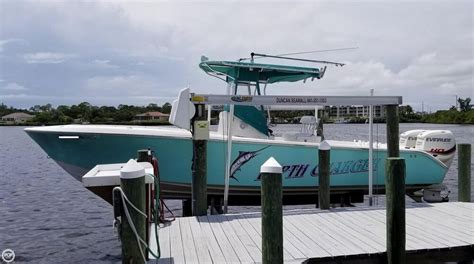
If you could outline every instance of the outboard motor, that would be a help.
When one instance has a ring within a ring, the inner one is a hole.
[[[454,136],[451,131],[445,130],[428,130],[417,135],[415,149],[420,150],[427,152],[435,157],[449,167],[455,154],[456,148],[456,144]]]
[[[425,130],[410,130],[400,134],[400,141],[399,143],[400,147],[408,149],[411,148],[415,148],[417,139],[417,136],[421,133],[427,131]]]

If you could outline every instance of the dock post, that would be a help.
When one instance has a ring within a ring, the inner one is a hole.
[[[137,162],[149,162],[149,151],[151,150],[147,149],[142,149],[137,151]]]
[[[262,232],[262,263],[266,264],[283,263],[283,228],[282,205],[282,167],[272,156],[260,167],[261,179],[261,193],[262,215],[262,220],[261,224]]]
[[[386,105],[386,124],[387,128],[386,132],[387,136],[387,157],[399,157],[400,153],[399,144],[399,122],[398,105]]]
[[[331,147],[327,141],[324,141],[320,143],[318,154],[319,158],[318,174],[319,180],[318,203],[320,209],[327,210],[330,208],[330,151]]]
[[[386,233],[387,254],[388,264],[406,263],[406,250],[405,246],[406,242],[405,207],[405,162],[404,158],[392,157],[386,159],[386,178],[385,182],[386,186]]]
[[[141,213],[136,211],[126,200],[123,205],[124,213],[122,216],[123,221],[121,234],[122,248],[122,263],[145,263],[143,257],[147,255],[146,250],[137,239],[136,234],[141,238],[144,239],[146,230],[146,218]],[[145,212],[145,169],[134,160],[132,159],[120,170],[121,188],[130,203],[143,213]],[[134,228],[137,234],[133,231]],[[130,217],[131,222],[128,221]]]
[[[471,202],[471,144],[458,144],[458,201],[463,202]]]
[[[205,114],[205,104],[196,104],[196,115],[193,120],[193,157],[192,180],[192,216],[201,216],[207,214],[207,163],[207,141],[209,138],[209,121],[207,121]]]
[[[137,151],[137,162],[150,162],[149,158],[150,158],[151,153],[151,149],[142,149]],[[146,186],[145,195],[146,199],[145,203],[146,213],[148,217],[151,217],[151,208],[150,203],[152,203],[151,199],[151,191],[150,187]],[[146,241],[149,241],[150,227],[151,226],[147,223],[145,227],[146,229],[145,233],[146,235]],[[146,255],[147,259],[148,261],[148,255]]]

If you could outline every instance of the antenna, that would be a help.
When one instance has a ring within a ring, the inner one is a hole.
[[[337,66],[341,66],[341,67],[345,65],[344,63],[335,62],[327,61],[313,60],[297,58],[291,57],[279,56],[256,53],[253,53],[252,51],[251,56],[251,61],[253,62],[255,56],[262,57],[275,58],[291,60],[301,61],[317,63],[330,64]]]
[[[311,51],[297,52],[293,53],[279,54],[275,56],[281,56],[296,55],[305,54],[316,53],[329,52],[334,51],[351,50],[357,49],[360,47],[349,47],[347,48],[341,48],[331,49],[319,50]]]
[[[344,64],[343,63],[339,63],[324,61],[310,60],[297,58],[285,57],[282,56],[297,55],[314,53],[329,52],[333,51],[352,50],[360,48],[358,47],[346,47],[348,48],[343,48],[329,49],[321,50],[307,51],[299,52],[287,53],[275,55],[269,55],[263,54],[251,53],[251,57],[247,58],[241,58],[237,61],[251,60],[251,62],[258,58],[267,57],[284,59],[297,60],[303,61],[320,63],[333,64],[337,66],[344,66]]]

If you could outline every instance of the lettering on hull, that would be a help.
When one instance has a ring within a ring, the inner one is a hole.
[[[337,175],[350,174],[365,173],[369,171],[369,159],[360,159],[358,160],[352,160],[332,162],[330,165],[330,175]],[[307,177],[317,177],[319,169],[319,164],[314,165],[310,164],[293,164],[291,165],[283,165],[282,170],[284,179],[295,179]],[[378,167],[378,162],[382,159],[378,158],[373,158],[373,172],[377,171]],[[260,175],[256,176],[256,181],[260,181]]]
[[[369,159],[357,159],[355,160],[337,161],[330,163],[330,175],[338,175],[349,174],[366,173],[369,169]],[[301,164],[295,164],[283,165],[282,170],[284,179],[295,179],[307,177],[317,177],[318,175],[319,164],[299,163]],[[255,151],[239,151],[239,155],[234,160],[231,165],[230,172],[230,178],[231,178],[238,182],[240,181],[236,177],[236,173],[242,170],[245,164],[247,163],[260,153],[271,146],[267,146]],[[373,170],[377,172],[378,165],[380,158],[373,158]],[[260,181],[260,175],[256,175],[255,181]]]

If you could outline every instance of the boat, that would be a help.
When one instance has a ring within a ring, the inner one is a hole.
[[[227,105],[220,114],[217,131],[210,131],[207,146],[207,167],[208,197],[221,199],[224,194],[227,173],[229,184],[229,204],[258,204],[260,192],[259,168],[269,157],[273,157],[283,166],[283,200],[286,204],[310,202],[314,204],[318,186],[318,149],[322,136],[317,135],[318,119],[312,116],[301,117],[301,130],[297,133],[288,133],[281,135],[273,135],[267,120],[269,113],[263,105]],[[138,149],[152,149],[159,160],[162,199],[189,199],[191,195],[193,148],[191,133],[186,125],[187,120],[182,118],[183,108],[186,114],[191,115],[190,89],[186,88],[181,91],[178,98],[173,104],[170,122],[180,126],[158,127],[116,125],[62,125],[25,128],[26,133],[60,166],[78,181],[97,164],[121,163],[135,157]],[[323,78],[326,68],[290,66],[239,61],[211,61],[204,57],[198,66],[207,74],[223,80],[233,101],[242,102],[266,94],[267,85],[288,82],[301,82]],[[400,156],[406,160],[406,188],[408,195],[428,186],[442,183],[454,156],[455,140],[451,131],[417,131],[401,134]],[[331,145],[331,199],[360,202],[368,191],[369,143],[359,141],[340,141],[325,139]],[[373,183],[378,194],[384,193],[384,166],[387,155],[387,144],[377,143],[373,145]],[[90,189],[110,202],[112,185]]]

